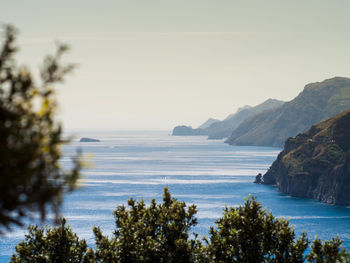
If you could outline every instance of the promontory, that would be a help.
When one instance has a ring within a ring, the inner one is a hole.
[[[308,131],[286,140],[283,151],[279,154],[277,158],[265,175],[261,178],[257,177],[259,183],[272,185],[276,185],[280,192],[296,197],[313,198],[329,204],[346,205],[350,205],[350,109],[349,109],[329,119],[311,127]]]

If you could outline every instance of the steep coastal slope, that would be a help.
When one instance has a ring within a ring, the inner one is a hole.
[[[200,125],[197,129],[205,129],[207,128],[214,123],[219,122],[221,121],[213,118],[209,118],[207,121]]]
[[[343,111],[350,108],[350,78],[335,77],[324,81],[306,85],[303,91],[293,100],[284,104],[279,108],[263,112],[245,121],[236,129],[233,132],[226,142],[233,145],[277,146],[281,147],[286,139],[291,136],[295,136],[299,133],[307,131],[312,125],[317,123]]]
[[[189,126],[176,126],[173,130],[172,136],[186,136],[203,135],[207,135],[209,139],[222,139],[228,137],[232,132],[236,128],[244,121],[249,118],[261,112],[281,106],[285,102],[273,99],[269,99],[264,102],[254,107],[245,106],[240,109],[235,113],[228,116],[225,120],[213,122],[211,125],[206,128],[200,128],[202,125],[199,128],[195,129]]]
[[[222,139],[228,137],[233,131],[235,129],[243,122],[249,118],[253,116],[266,110],[274,109],[280,107],[285,102],[273,99],[269,99],[264,102],[254,107],[246,107],[239,111],[235,114],[228,118],[220,122],[213,123],[208,130],[208,139]]]
[[[326,203],[344,205],[350,205],[350,109],[329,119],[311,127],[311,129],[305,133],[289,138],[286,142],[283,150],[262,179],[257,176],[257,183],[276,185],[280,192],[288,194],[297,197],[313,198]]]

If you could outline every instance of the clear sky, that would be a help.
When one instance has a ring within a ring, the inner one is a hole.
[[[210,117],[222,119],[242,105],[256,105],[269,98],[290,100],[302,91],[305,84],[337,76],[350,77],[350,1],[346,0],[238,0],[124,0],[62,0],[58,1],[40,0],[0,0],[0,22],[13,24],[20,30],[19,43],[21,50],[18,56],[19,61],[36,69],[44,55],[53,52],[55,39],[70,44],[71,52],[66,56],[67,60],[80,64],[75,72],[59,90],[60,114],[66,129],[161,129],[170,130],[177,124],[197,126]]]

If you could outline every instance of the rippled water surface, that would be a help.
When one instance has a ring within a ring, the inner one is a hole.
[[[118,205],[125,204],[130,197],[147,200],[154,198],[161,201],[163,188],[168,185],[173,196],[188,203],[197,205],[199,224],[193,231],[203,235],[207,234],[209,227],[213,225],[215,219],[222,215],[222,208],[226,206],[235,206],[244,202],[244,198],[251,194],[257,197],[267,209],[272,211],[275,216],[289,218],[298,234],[306,230],[311,239],[316,235],[325,240],[337,235],[344,240],[344,246],[350,249],[350,209],[346,207],[334,206],[307,199],[294,198],[278,193],[274,187],[258,185],[252,183],[256,174],[265,172],[272,163],[281,149],[268,147],[247,147],[229,146],[221,141],[214,141],[208,140],[204,137],[170,137],[167,132],[112,132],[108,133],[79,133],[78,136],[91,137],[101,139],[100,143],[81,143],[77,141],[65,148],[66,157],[62,161],[64,167],[69,167],[70,157],[78,146],[85,153],[90,153],[94,166],[84,171],[83,187],[65,198],[63,212],[73,230],[78,233],[80,237],[86,238],[90,245],[94,244],[92,229],[94,225],[101,226],[104,232],[111,233],[115,227],[112,212]],[[23,239],[25,231],[20,228],[0,238],[0,262],[6,262],[14,250],[15,244]]]

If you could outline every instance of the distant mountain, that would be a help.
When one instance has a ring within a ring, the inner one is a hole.
[[[297,197],[313,198],[326,203],[344,205],[350,205],[350,109],[329,119],[311,127],[311,129],[305,133],[289,138],[286,142],[283,150],[262,179],[259,175],[256,182],[260,183],[276,185],[281,192]]]
[[[236,114],[243,110],[251,108],[253,108],[249,105],[244,105],[246,106],[239,107],[236,112],[229,115],[224,119],[224,121],[229,119],[231,118]]]
[[[203,135],[207,135],[209,139],[222,139],[228,137],[232,132],[236,128],[246,119],[266,110],[275,108],[281,106],[284,102],[277,100],[273,99],[269,99],[264,102],[254,107],[245,106],[237,110],[237,112],[228,116],[227,118],[222,121],[213,122],[209,127],[202,129],[201,128],[193,129],[189,126],[179,126],[175,127],[172,134],[175,136],[184,136]]]
[[[242,122],[251,117],[266,110],[275,108],[281,106],[284,102],[277,100],[269,99],[264,102],[254,107],[245,107],[238,111],[229,118],[227,118],[221,122],[217,122],[213,124],[209,127],[207,132],[208,134],[208,139],[222,139],[227,137],[231,134],[233,130],[237,128]]]
[[[312,125],[350,108],[350,78],[336,77],[324,81],[306,85],[303,91],[293,100],[282,105],[281,107],[266,111],[244,121],[233,132],[226,142],[233,145],[277,146],[281,147],[286,139],[291,136],[294,136],[309,129]]]
[[[209,118],[209,119],[197,128],[198,129],[205,129],[207,128],[212,124],[216,122],[219,122],[219,120],[211,118]]]

